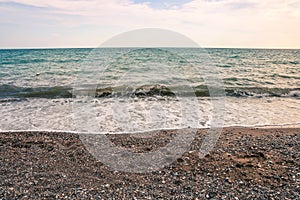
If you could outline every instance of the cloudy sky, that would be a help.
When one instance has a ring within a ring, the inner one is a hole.
[[[300,0],[171,0],[162,1],[158,0],[0,0],[0,48],[37,47],[97,47],[103,42],[120,33],[142,28],[162,28],[178,32],[185,35],[204,47],[283,48],[300,48]]]

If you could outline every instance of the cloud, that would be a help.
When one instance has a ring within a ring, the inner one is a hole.
[[[151,0],[153,1],[147,0],[135,0],[132,2],[137,3],[145,3],[151,7],[157,9],[179,9],[183,5],[191,1],[192,0],[163,0],[165,1],[157,0]]]
[[[54,0],[50,1],[40,0],[16,0],[12,1],[4,0],[0,0],[0,23],[30,24],[32,28],[50,27],[52,26],[58,29],[80,29],[87,26],[86,32],[90,32],[94,31],[101,32],[101,40],[108,38],[113,34],[138,28],[152,27],[169,29],[180,32],[190,37],[199,43],[208,46],[249,46],[300,47],[300,43],[297,35],[300,35],[300,31],[298,27],[300,21],[299,0],[198,0],[177,2],[176,6],[161,6],[158,8],[152,5],[158,1],[108,0]],[[85,41],[85,35],[80,38]],[[81,37],[79,33],[76,37]],[[99,40],[95,35],[95,40]]]

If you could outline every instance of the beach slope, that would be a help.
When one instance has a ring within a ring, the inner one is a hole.
[[[85,148],[78,135],[69,133],[26,132],[14,133],[0,133],[0,198],[34,199],[39,198],[62,198],[79,199],[83,198],[108,199],[131,199],[135,198],[142,199],[172,198],[181,199],[298,199],[300,194],[300,128],[271,128],[267,129],[251,128],[237,128],[225,128],[217,144],[211,152],[203,158],[199,158],[197,150],[201,144],[201,139],[206,130],[199,130],[196,138],[188,151],[169,166],[154,172],[141,174],[112,171],[106,166],[94,158]],[[117,145],[122,146],[137,152],[145,152],[153,150],[166,144],[172,136],[172,131],[164,131],[157,137],[143,139],[124,135],[108,136]]]

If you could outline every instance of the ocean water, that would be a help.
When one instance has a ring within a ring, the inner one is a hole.
[[[101,49],[38,49],[0,50],[0,131],[19,130],[43,130],[84,132],[89,131],[116,133],[129,132],[140,132],[150,130],[192,127],[197,128],[205,128],[213,126],[277,126],[286,125],[295,126],[300,124],[300,50],[228,49],[175,48],[171,49],[145,48],[103,48]]]

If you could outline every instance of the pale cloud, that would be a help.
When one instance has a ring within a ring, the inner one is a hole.
[[[82,41],[86,40],[89,46],[93,40],[97,43],[109,38],[113,34],[138,28],[142,28],[153,27],[170,29],[185,34],[200,44],[205,46],[256,47],[300,47],[300,30],[297,25],[300,24],[299,0],[196,0],[185,3],[179,6],[158,9],[151,7],[150,3],[136,3],[132,0],[54,0],[50,1],[36,0],[16,0],[12,1],[0,0],[0,9],[2,16],[0,19],[0,23],[31,24],[33,28],[41,28],[38,26],[44,22],[43,26],[56,26],[58,30],[60,28],[78,29],[78,27],[88,26],[85,32],[92,33],[90,38],[86,38],[86,35],[81,35],[71,36],[75,39],[70,41],[67,38],[64,45],[68,46],[70,42],[76,42],[76,38]],[[60,33],[60,37],[66,36],[73,33]],[[101,32],[99,39],[93,32]]]

